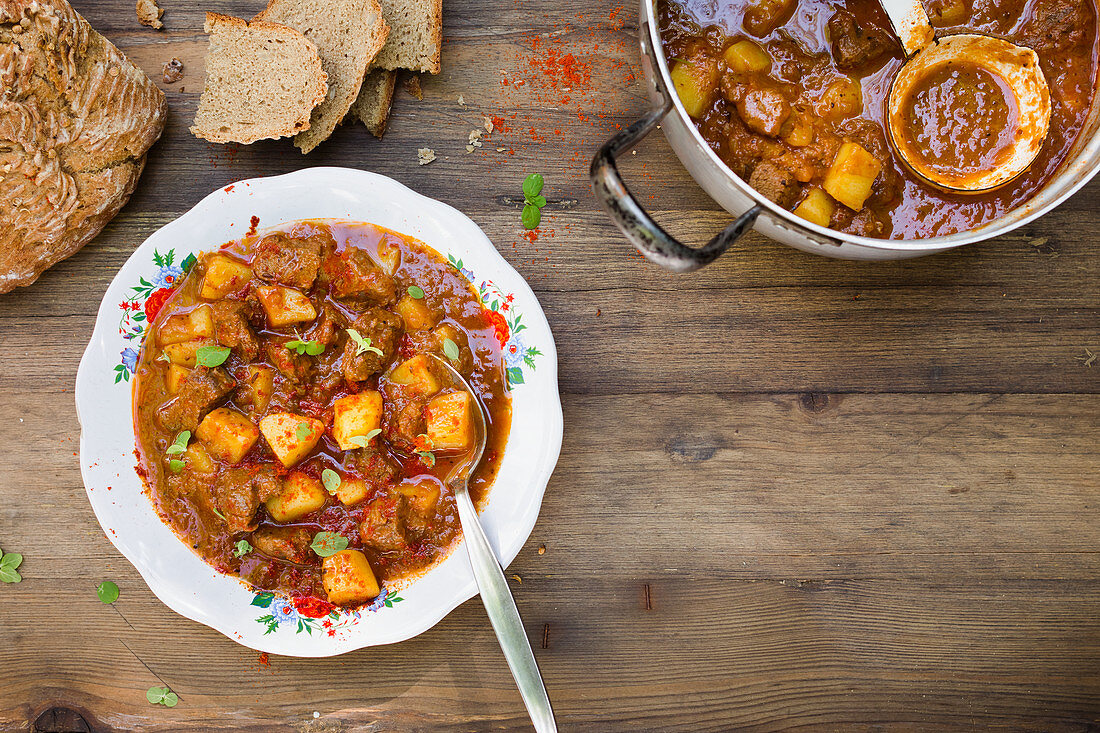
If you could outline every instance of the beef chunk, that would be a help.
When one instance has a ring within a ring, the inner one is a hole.
[[[351,452],[348,467],[354,475],[362,479],[367,485],[371,492],[377,492],[389,486],[400,471],[386,452],[369,444],[368,446]]]
[[[251,540],[253,547],[269,557],[301,564],[309,564],[312,560],[312,553],[310,549],[311,537],[310,531],[303,527],[283,527],[263,526],[253,532]]]
[[[328,347],[336,341],[340,329],[344,328],[347,321],[345,317],[330,304],[326,303],[322,306],[320,315],[309,329],[302,336],[303,340],[316,342]]]
[[[1050,47],[1060,52],[1078,46],[1088,46],[1091,42],[1088,30],[1093,26],[1088,16],[1093,12],[1091,5],[1077,0],[1054,0],[1042,6],[1042,12],[1037,12],[1025,18],[1019,29],[1021,44],[1031,47]]]
[[[251,313],[251,307],[245,301],[220,300],[211,304],[217,341],[222,345],[237,349],[246,362],[254,360],[258,354],[259,348],[259,343],[255,333],[249,324]]]
[[[791,172],[770,162],[765,161],[758,164],[749,178],[748,183],[760,193],[780,206],[786,208],[791,205],[798,190],[797,182]]]
[[[353,247],[349,247],[339,254],[331,254],[324,260],[323,267],[324,273],[330,281],[333,295],[338,298],[352,298],[363,299],[378,305],[387,305],[396,301],[396,284],[393,278],[382,270],[365,251]]]
[[[885,54],[901,54],[900,46],[894,37],[878,26],[866,23],[860,24],[852,13],[844,9],[838,9],[828,22],[829,36],[831,40],[833,57],[838,67],[844,70],[862,69],[881,59]]]
[[[230,532],[249,531],[255,527],[253,520],[260,503],[253,481],[253,469],[248,467],[228,467],[219,472],[218,479],[213,487],[214,503],[224,517]]]
[[[296,384],[301,384],[309,381],[311,369],[311,363],[309,357],[298,354],[281,343],[274,341],[264,341],[265,352],[269,360],[283,376]]]
[[[180,390],[176,397],[161,405],[156,412],[156,419],[165,430],[173,432],[185,430],[194,431],[204,416],[215,407],[217,403],[235,387],[236,382],[222,368],[208,368],[200,366],[192,369],[180,386]]]
[[[403,321],[399,316],[381,308],[371,308],[363,313],[351,326],[355,330],[365,339],[370,339],[370,345],[383,353],[381,355],[369,349],[358,354],[359,348],[356,342],[349,337],[344,346],[342,367],[345,379],[350,382],[362,381],[381,370],[392,358],[403,329]]]
[[[747,128],[759,134],[774,137],[779,134],[780,128],[790,115],[791,107],[785,96],[778,89],[762,88],[752,88],[743,94],[735,105],[739,115]]]
[[[404,495],[395,492],[391,492],[374,500],[368,504],[364,520],[360,526],[360,534],[363,544],[382,552],[403,550],[407,542],[405,531],[406,517],[408,510],[408,501]]]
[[[253,473],[252,480],[253,486],[256,490],[257,498],[262,502],[274,497],[281,493],[283,489],[283,483],[282,478],[274,466],[265,464],[255,468]]]
[[[255,275],[266,280],[297,288],[308,290],[313,284],[321,264],[321,254],[326,238],[319,236],[312,236],[308,238],[294,238],[282,233],[275,233],[266,237],[257,244],[256,253],[251,264]]]
[[[427,406],[427,400],[414,400],[409,402],[387,401],[384,406],[383,415],[383,428],[386,439],[403,450],[411,452],[415,447],[415,440],[418,435],[425,433],[425,418],[424,414]]]

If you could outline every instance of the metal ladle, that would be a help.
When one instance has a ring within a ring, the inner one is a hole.
[[[996,37],[978,34],[951,34],[937,39],[920,0],[880,0],[908,59],[893,80],[887,104],[887,129],[891,144],[905,165],[918,177],[942,189],[965,193],[979,193],[1000,187],[1017,177],[1028,168],[1041,149],[1048,131],[1051,112],[1050,94],[1035,51]],[[915,94],[921,93],[921,84],[935,74],[951,67],[977,69],[984,80],[1000,87],[1010,110],[1007,121],[1014,129],[981,129],[982,120],[974,120],[974,134],[996,135],[1000,144],[992,159],[966,164],[957,150],[951,161],[934,160],[922,153],[908,132],[912,121],[909,112]]]

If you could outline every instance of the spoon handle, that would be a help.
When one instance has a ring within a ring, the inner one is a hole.
[[[907,57],[912,55],[926,46],[934,40],[934,33],[925,10],[920,0],[880,0],[881,5],[886,13],[896,34],[900,41]]]
[[[485,535],[468,492],[463,486],[458,486],[454,492],[466,546],[483,603],[527,710],[538,733],[554,733],[557,728],[549,699],[520,616],[503,571]]]

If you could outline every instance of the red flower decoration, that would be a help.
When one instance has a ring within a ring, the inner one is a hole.
[[[147,321],[151,323],[155,318],[159,311],[167,300],[172,295],[173,290],[166,288],[162,288],[149,295],[144,304],[144,311],[146,315]]]
[[[311,618],[323,618],[333,611],[337,607],[332,604],[322,600],[312,597],[295,597],[292,602],[295,609],[300,615]]]
[[[483,313],[486,319],[492,326],[502,349],[508,341],[510,335],[508,325],[503,315],[497,312],[486,309]]]

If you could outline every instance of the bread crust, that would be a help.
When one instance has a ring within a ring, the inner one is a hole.
[[[432,53],[420,59],[421,63],[410,63],[407,59],[399,58],[387,48],[383,48],[375,64],[379,68],[391,70],[407,69],[413,71],[437,74],[441,72],[441,60],[443,15],[442,0],[428,0],[431,7],[429,16],[430,20],[430,36],[432,47]]]
[[[0,220],[0,294],[33,282],[49,267],[76,252],[99,233],[128,200],[144,168],[146,153],[162,133],[167,116],[166,98],[150,79],[105,38],[94,30],[65,0],[0,0],[0,68],[6,93],[0,103]]]

